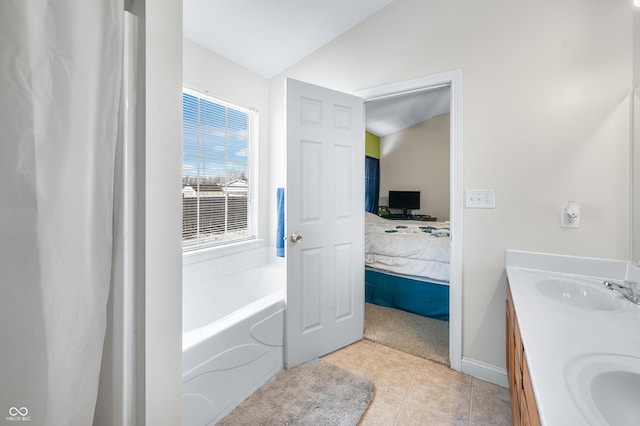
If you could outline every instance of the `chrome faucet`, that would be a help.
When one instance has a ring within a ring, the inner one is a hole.
[[[620,284],[609,281],[604,281],[604,287],[610,290],[615,290],[622,294],[624,297],[633,303],[640,305],[640,285],[638,282],[630,281],[625,280],[623,284]]]

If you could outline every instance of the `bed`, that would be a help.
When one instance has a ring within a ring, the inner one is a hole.
[[[448,320],[449,312],[449,264],[451,243],[448,222],[432,222],[412,220],[392,220],[383,218],[365,211],[365,301],[382,306],[391,307],[442,320]]]

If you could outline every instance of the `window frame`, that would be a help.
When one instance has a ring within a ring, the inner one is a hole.
[[[183,201],[183,213],[182,224],[183,228],[182,249],[183,253],[189,253],[256,240],[258,235],[257,224],[258,213],[257,208],[258,173],[257,160],[259,129],[259,111],[255,108],[245,106],[214,96],[207,92],[189,87],[183,85],[182,96],[182,109],[183,113],[182,134],[182,186],[183,200],[185,199],[185,158],[191,157],[197,159],[197,172],[194,177],[198,182],[200,178],[208,175],[199,175],[201,167],[200,161],[206,156],[201,155],[201,147],[200,142],[202,126],[198,115],[197,127],[198,151],[197,155],[185,154],[185,105],[184,94],[197,98],[199,107],[202,100],[224,107],[226,112],[229,108],[247,115],[248,125],[246,170],[244,174],[248,183],[247,194],[247,205],[246,234],[234,236],[227,227],[229,214],[228,205],[228,189],[227,184],[234,180],[227,181],[228,176],[225,176],[225,209],[224,218],[225,226],[224,235],[218,238],[208,238],[200,233],[200,195],[197,196],[196,231],[195,241],[189,242],[185,239],[185,205]],[[229,146],[225,145],[225,167],[234,163],[228,161]],[[229,122],[225,123],[225,138],[228,138],[229,130]]]

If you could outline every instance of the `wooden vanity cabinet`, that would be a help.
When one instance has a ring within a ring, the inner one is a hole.
[[[506,353],[509,388],[512,408],[512,425],[534,426],[540,425],[540,421],[534,395],[529,372],[513,303],[509,284],[507,284],[506,321],[506,338],[507,342]]]

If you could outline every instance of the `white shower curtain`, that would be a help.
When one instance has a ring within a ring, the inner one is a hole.
[[[0,418],[40,425],[90,425],[93,418],[104,337],[111,268],[114,174],[121,78],[123,0],[0,0]]]

